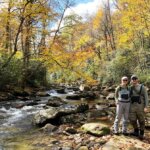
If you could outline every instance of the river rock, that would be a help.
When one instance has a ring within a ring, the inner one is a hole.
[[[81,96],[81,97],[86,99],[89,100],[93,100],[98,97],[97,96],[93,91],[86,91],[88,92],[84,92]]]
[[[108,100],[114,100],[115,98],[115,93],[109,93],[107,97],[105,98]]]
[[[42,91],[42,92],[40,91],[36,93],[36,96],[45,97],[50,95],[46,92],[44,91]]]
[[[83,124],[85,125],[81,126],[81,130],[87,133],[97,136],[102,136],[110,134],[110,128],[108,127],[109,126],[101,123],[86,123],[88,124]]]
[[[85,92],[81,93],[83,92],[79,93],[78,93],[71,95],[66,96],[66,99],[76,100],[80,100],[82,98],[89,100],[93,100],[98,97],[97,96],[93,91],[87,91]]]
[[[120,136],[115,136],[111,138],[107,143],[103,145],[102,150],[146,150],[150,149],[150,144],[147,144],[137,139],[132,137]]]
[[[66,94],[65,89],[65,87],[56,89],[54,89],[58,92],[56,93],[62,94]]]
[[[86,146],[82,146],[77,150],[88,150],[88,147]]]
[[[47,103],[48,106],[57,107],[61,106],[62,105],[67,103],[64,101],[59,97],[53,96],[54,97],[50,97]]]
[[[83,113],[78,113],[74,114],[71,114],[63,116],[60,118],[60,123],[63,124],[67,124],[65,123],[70,124],[75,124],[79,123],[80,124],[84,122],[85,120],[86,122],[87,116],[87,115]]]
[[[145,120],[145,127],[150,129],[150,113],[146,113]]]
[[[107,116],[108,114],[106,110],[102,110],[95,109],[91,110],[88,112],[88,117],[91,118],[95,119],[93,118],[95,118]]]
[[[74,95],[68,95],[67,94],[66,99],[75,100],[80,100],[81,99],[81,95],[77,94],[72,94]]]
[[[41,129],[42,131],[47,132],[52,132],[57,130],[58,128],[58,127],[48,123],[49,124],[47,124],[43,127]]]
[[[77,130],[75,128],[71,127],[67,127],[65,131],[71,134],[76,134],[77,132]]]
[[[29,93],[23,90],[19,89],[15,89],[13,92],[13,95],[16,96],[20,96],[24,97],[29,96]]]
[[[33,116],[33,123],[36,125],[42,126],[46,124],[46,123],[59,124],[60,122],[60,118],[63,116],[71,114],[83,112],[89,109],[89,108],[88,104],[72,105],[66,105],[68,104],[64,105],[61,107],[49,107],[49,108],[45,110],[41,110],[36,114]]]

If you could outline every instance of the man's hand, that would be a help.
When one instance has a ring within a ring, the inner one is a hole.
[[[146,114],[148,111],[148,110],[145,106],[144,111]]]

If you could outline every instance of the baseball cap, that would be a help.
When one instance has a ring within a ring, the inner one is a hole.
[[[135,75],[132,75],[131,78],[131,80],[135,80],[139,78]]]
[[[124,76],[120,79],[124,80],[128,80],[128,77]]]

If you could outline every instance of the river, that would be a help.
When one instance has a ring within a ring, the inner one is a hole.
[[[33,106],[27,106],[25,105],[21,108],[15,108],[15,106],[20,104],[24,104],[25,102],[20,100],[3,102],[0,103],[0,150],[10,150],[23,149],[21,148],[20,147],[21,144],[24,148],[23,143],[17,142],[17,138],[19,138],[19,135],[27,134],[32,130],[36,129],[35,126],[32,125],[32,116],[41,109],[43,108],[43,107],[46,103],[49,97],[43,97],[39,102],[38,100],[38,104]],[[28,103],[32,101],[29,100]],[[28,149],[27,147],[26,149]],[[17,148],[18,147],[20,148]]]
[[[19,99],[15,101],[10,101],[0,102],[0,150],[37,150],[37,147],[38,146],[34,147],[28,144],[29,139],[30,141],[34,132],[35,134],[38,129],[39,131],[39,128],[35,127],[32,123],[32,121],[33,115],[43,108],[46,104],[50,96],[46,97],[41,97],[31,98],[31,100],[25,101],[19,100]],[[48,92],[50,93],[48,94],[52,96],[56,96],[60,97],[65,100],[66,95],[71,94],[73,94],[73,92],[72,92],[65,94],[59,94],[54,91]],[[68,101],[68,103],[75,104],[81,103],[83,101],[76,100],[78,101],[70,100],[72,101]],[[37,103],[36,105],[26,105],[28,104],[33,102],[33,101]],[[18,106],[21,105],[24,107],[15,107]],[[40,147],[38,150],[42,150]]]

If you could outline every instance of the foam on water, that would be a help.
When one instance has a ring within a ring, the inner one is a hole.
[[[1,121],[1,125],[4,126],[10,126],[10,125],[12,126],[17,122],[25,118],[30,115],[37,113],[44,105],[45,104],[38,104],[40,105],[32,106],[25,106],[21,108],[20,109],[11,107],[8,109],[4,107],[4,106],[0,108],[0,115],[4,117],[0,120]]]

